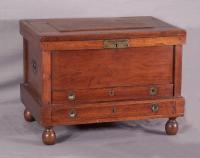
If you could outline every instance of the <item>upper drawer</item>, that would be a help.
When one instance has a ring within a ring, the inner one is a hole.
[[[91,88],[115,87],[122,86],[144,85],[163,84],[171,84],[173,80],[173,46],[165,46],[161,47],[144,47],[136,48],[114,49],[89,50],[65,51],[54,51],[52,54],[52,90],[84,89]]]
[[[148,99],[167,98],[171,98],[173,95],[173,84],[168,84],[166,85],[154,85],[142,86],[122,87],[113,87],[107,88],[87,89],[75,89],[63,90],[53,91],[52,94],[52,102],[55,103],[62,103],[73,104],[82,103],[103,102],[111,101],[130,100],[135,100]]]

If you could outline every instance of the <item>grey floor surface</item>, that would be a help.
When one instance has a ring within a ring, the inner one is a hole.
[[[188,44],[184,48],[183,83],[183,94],[186,98],[186,117],[178,119],[180,126],[179,134],[175,136],[166,136],[164,131],[165,119],[154,120],[134,121],[116,123],[80,126],[60,126],[55,128],[58,139],[57,144],[53,146],[46,146],[42,144],[41,139],[43,128],[39,126],[36,122],[30,123],[25,122],[23,118],[23,112],[24,108],[19,99],[19,83],[21,82],[22,70],[22,40],[18,32],[18,25],[17,21],[0,21],[0,80],[0,158],[34,158],[38,157],[59,158],[130,158],[200,158],[200,127],[199,123],[200,119],[199,112],[200,95],[199,94],[200,67],[198,55],[200,36],[200,29],[188,29]]]

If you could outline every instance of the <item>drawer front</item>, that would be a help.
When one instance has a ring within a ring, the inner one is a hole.
[[[161,117],[172,117],[178,115],[182,115],[183,113],[183,105],[182,101],[180,105],[176,105],[175,101],[172,99],[166,99],[164,100],[145,101],[127,102],[122,102],[106,103],[79,105],[81,106],[70,106],[72,107],[65,106],[61,106],[57,105],[53,106],[52,115],[52,120],[53,124],[74,124],[91,123],[102,122],[119,121],[128,120],[135,119],[133,120]]]
[[[173,80],[173,46],[165,46],[161,47],[145,47],[135,48],[113,49],[91,50],[64,51],[56,51],[52,53],[52,90],[84,89],[110,87],[118,87],[138,85],[144,85],[167,84],[172,84]]]
[[[122,87],[103,88],[95,89],[75,89],[67,90],[53,91],[52,96],[52,102],[55,103],[65,103],[69,104],[80,103],[86,103],[110,101],[128,100],[141,99],[149,99],[164,98],[168,98],[173,96],[173,84],[170,84],[166,85],[156,85],[142,86]]]

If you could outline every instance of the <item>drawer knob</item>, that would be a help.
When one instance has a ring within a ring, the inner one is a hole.
[[[153,86],[152,88],[151,86],[149,93],[151,93],[149,94],[153,96],[157,95],[158,90],[157,87]]]
[[[70,110],[72,111],[69,111],[68,116],[71,118],[75,118],[77,115],[75,111],[74,110]]]
[[[70,92],[68,95],[68,100],[72,101],[76,99],[76,96],[74,92]]]
[[[159,105],[157,104],[152,104],[151,108],[152,112],[158,112],[159,108]]]

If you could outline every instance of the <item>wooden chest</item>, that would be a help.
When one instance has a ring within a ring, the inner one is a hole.
[[[184,115],[184,99],[181,95],[181,76],[182,54],[182,45],[185,41],[186,33],[184,30],[164,22],[153,17],[128,17],[124,18],[96,18],[74,19],[54,19],[32,20],[20,20],[20,31],[23,37],[24,63],[24,81],[21,85],[21,99],[25,106],[24,116],[27,121],[32,121],[37,120],[45,129],[42,136],[44,144],[55,144],[56,136],[52,126],[61,125],[70,125],[118,121],[160,118],[169,118],[165,126],[166,133],[170,135],[176,134],[178,129],[176,118]]]

